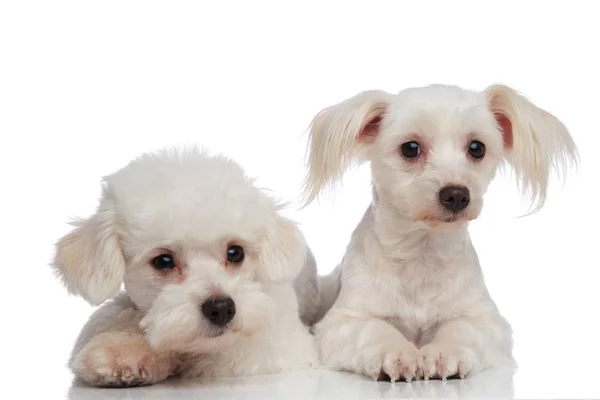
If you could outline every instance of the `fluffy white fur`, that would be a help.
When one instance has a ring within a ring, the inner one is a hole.
[[[96,213],[89,218],[76,221],[74,229],[58,241],[54,267],[69,291],[81,296],[94,306],[104,303],[91,317],[76,343],[69,364],[76,375],[91,384],[102,386],[124,386],[152,384],[175,374],[187,377],[215,377],[266,374],[311,367],[318,361],[313,339],[307,327],[315,318],[315,305],[318,301],[315,262],[302,234],[293,222],[280,215],[281,205],[257,188],[236,163],[221,156],[213,156],[193,148],[184,151],[166,150],[142,155],[120,170],[104,179],[102,197]],[[228,296],[234,301],[236,309],[233,319],[223,327],[211,323],[201,310],[202,304],[213,296]],[[152,258],[164,253],[172,255],[176,266],[168,270],[160,270],[153,266]],[[241,246],[246,254],[243,262],[235,264],[227,260],[227,248],[233,244]]]
[[[371,162],[373,200],[354,232],[340,265],[321,282],[323,303],[319,317],[324,316],[315,328],[321,363],[328,368],[351,371],[378,379],[445,379],[452,376],[464,377],[490,367],[516,366],[512,354],[512,330],[487,291],[476,253],[469,237],[468,222],[478,217],[482,208],[484,193],[499,167],[506,161],[513,166],[521,189],[538,211],[545,202],[551,171],[560,172],[578,159],[576,147],[566,128],[556,117],[534,105],[521,94],[504,85],[493,85],[482,91],[472,91],[453,86],[434,85],[404,90],[395,95],[381,91],[366,91],[322,111],[312,120],[308,152],[309,163],[305,189],[307,204],[316,198],[326,186],[334,185],[352,163]],[[446,210],[439,199],[439,190],[448,185],[462,185],[470,190],[470,202],[465,210],[456,213]],[[422,150],[418,157],[409,158],[401,153],[400,146],[409,141],[416,141]],[[486,149],[484,158],[476,159],[467,152],[473,140],[483,143]]]

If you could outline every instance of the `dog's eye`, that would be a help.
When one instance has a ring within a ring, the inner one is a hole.
[[[245,256],[244,251],[242,247],[237,245],[232,245],[228,247],[227,252],[227,260],[232,263],[240,263],[244,260]]]
[[[468,151],[471,156],[472,157],[476,159],[480,159],[484,157],[485,153],[485,146],[482,142],[478,141],[475,140],[470,143]]]
[[[417,142],[413,141],[408,141],[410,142],[403,143],[400,147],[401,152],[405,157],[410,158],[414,158],[420,155],[421,153],[421,148],[419,144]]]
[[[171,269],[175,267],[175,262],[172,256],[168,254],[162,254],[152,259],[152,263],[154,267],[160,270],[167,270]]]

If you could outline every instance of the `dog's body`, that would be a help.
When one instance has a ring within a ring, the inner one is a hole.
[[[420,376],[418,369],[423,362],[424,351],[420,353],[419,347],[432,352],[427,377],[436,377],[436,355],[442,353],[447,357],[447,376],[464,372],[458,370],[459,359],[465,363],[464,370],[474,372],[484,367],[510,365],[512,343],[510,326],[499,313],[485,287],[481,270],[466,227],[457,232],[432,232],[425,229],[416,229],[410,222],[403,226],[397,219],[387,219],[384,212],[376,213],[374,204],[366,212],[353,234],[344,260],[332,274],[338,284],[328,287],[335,292],[324,296],[332,299],[334,303],[321,305],[324,310],[335,303],[317,327],[316,332],[323,363],[329,368],[355,371],[379,379],[381,370],[394,379],[403,378],[410,380]],[[428,348],[434,338],[440,338],[441,334],[449,341],[460,341],[460,347],[451,343],[440,343]],[[379,229],[373,229],[378,223],[389,236],[379,237]],[[442,321],[455,321],[454,326],[447,323],[441,333]],[[372,334],[373,341],[363,338],[363,343],[357,338]]]
[[[352,371],[378,379],[386,374],[391,380],[404,379],[463,377],[487,368],[513,365],[511,327],[500,313],[487,290],[477,256],[469,237],[468,222],[478,217],[483,204],[483,195],[501,163],[506,160],[512,164],[524,192],[539,200],[539,208],[545,199],[550,170],[562,167],[577,157],[576,148],[563,124],[551,114],[537,107],[510,88],[495,85],[480,93],[451,86],[433,85],[428,87],[408,89],[395,95],[379,91],[365,92],[324,110],[314,118],[310,133],[309,168],[306,183],[307,204],[315,198],[326,185],[337,182],[353,161],[370,161],[373,187],[373,201],[355,230],[341,264],[322,281],[320,320],[315,330],[322,365],[327,368]]]
[[[293,222],[279,215],[280,205],[251,184],[238,165],[222,157],[208,155],[193,149],[185,152],[164,151],[145,155],[106,179],[101,204],[91,218],[77,222],[75,229],[58,242],[54,266],[70,292],[80,295],[92,304],[98,304],[115,295],[93,314],[76,343],[69,365],[77,376],[94,385],[109,386],[126,386],[155,383],[175,374],[186,377],[218,377],[274,373],[311,367],[318,361],[313,339],[307,328],[314,320],[318,301],[315,261],[303,237]],[[122,282],[126,290],[118,293]]]

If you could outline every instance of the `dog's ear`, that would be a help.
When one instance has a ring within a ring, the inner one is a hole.
[[[388,109],[391,95],[383,91],[364,91],[342,102],[322,110],[311,121],[307,153],[308,159],[308,166],[307,175],[304,182],[304,194],[305,204],[308,204],[316,198],[325,185],[333,184],[341,179],[344,173],[354,161],[363,161],[368,158],[370,145],[377,139],[384,116]]]
[[[93,305],[98,305],[117,293],[123,280],[125,269],[125,262],[116,230],[116,219],[112,200],[104,198],[98,208],[95,214],[88,219],[80,219],[72,223],[74,229],[59,240],[56,245],[56,250],[53,262],[53,267],[69,292],[80,296]]]
[[[488,105],[495,117],[499,128],[503,135],[505,150],[505,158],[512,166],[515,172],[518,186],[524,196],[528,197],[535,207],[534,211],[539,210],[545,203],[550,176],[553,171],[560,175],[564,172],[571,163],[577,165],[579,161],[576,146],[565,125],[556,117],[550,113],[536,106],[520,93],[504,85],[494,84],[485,89]]]
[[[265,232],[261,249],[259,254],[259,258],[261,266],[259,273],[259,278],[270,281],[292,281],[298,276],[307,261],[308,247],[303,235],[295,223],[287,218],[277,215],[272,226]]]

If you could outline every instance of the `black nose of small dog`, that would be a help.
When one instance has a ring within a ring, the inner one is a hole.
[[[213,324],[219,326],[224,326],[232,320],[236,312],[234,301],[229,297],[210,297],[201,305],[202,312],[207,319]]]
[[[463,210],[469,205],[470,199],[470,193],[468,188],[463,186],[457,186],[453,185],[451,186],[447,186],[441,189],[439,193],[439,199],[442,205],[449,211],[454,212],[458,212]]]

